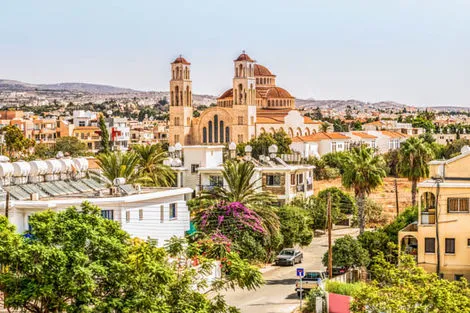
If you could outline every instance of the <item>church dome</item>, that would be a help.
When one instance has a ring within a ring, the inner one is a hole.
[[[233,88],[229,89],[226,91],[219,97],[217,98],[219,99],[232,98],[233,96],[233,89],[231,89]]]
[[[181,55],[173,61],[172,64],[181,64],[190,65],[190,61],[189,63],[185,58],[184,59]]]
[[[289,98],[294,98],[288,91],[280,87],[273,87],[269,89],[266,96],[268,99],[271,98],[284,98],[282,99]]]
[[[255,77],[260,76],[276,76],[272,74],[269,69],[264,66],[259,64],[255,64],[254,67],[254,75]]]
[[[249,57],[246,53],[241,53],[243,54],[240,54],[238,58],[234,61],[245,61],[254,62],[254,60]]]

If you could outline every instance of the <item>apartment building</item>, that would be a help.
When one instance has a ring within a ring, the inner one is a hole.
[[[128,122],[127,118],[111,117],[106,119],[107,124],[110,137],[111,149],[118,151],[127,151],[129,147],[130,135],[130,127],[128,126]]]
[[[470,151],[470,147],[464,146],[460,155],[448,160],[430,161],[430,178],[418,184],[419,198],[419,213],[418,222],[407,226],[399,232],[400,251],[414,255],[418,264],[429,272],[437,272],[438,256],[440,260],[439,274],[443,277],[450,280],[457,280],[463,277],[470,280]]]
[[[327,153],[336,152],[340,152],[349,150],[349,146],[351,141],[351,137],[341,133],[336,132],[326,133],[321,132],[305,136],[299,136],[292,138],[292,143],[290,146],[293,151],[299,153],[302,157],[306,158],[313,157],[320,157]]]
[[[181,151],[177,148],[168,162],[178,173],[178,186],[182,186],[192,188],[198,193],[211,190],[216,187],[226,186],[227,184],[222,175],[224,159],[230,157],[235,158],[235,150],[224,151],[225,146],[219,145],[195,145],[181,147]],[[253,159],[247,151],[247,155],[242,159],[248,162],[252,162],[255,166],[255,176],[252,178],[259,191],[269,191],[277,197],[279,204],[283,204],[289,202],[297,197],[308,197],[313,195],[313,171],[314,167],[310,165],[296,165],[288,164],[274,155],[268,156],[263,156],[258,159]],[[183,155],[184,163],[180,160]]]

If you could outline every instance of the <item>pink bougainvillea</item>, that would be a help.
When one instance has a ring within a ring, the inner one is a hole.
[[[263,228],[261,219],[255,212],[239,202],[235,202],[227,203],[221,202],[203,213],[200,217],[200,223],[201,229],[212,233],[212,232],[220,234],[230,234],[234,235],[241,230],[250,230],[259,233],[265,233],[265,229]]]

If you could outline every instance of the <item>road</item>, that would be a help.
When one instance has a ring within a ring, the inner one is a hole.
[[[266,282],[264,286],[255,291],[247,291],[238,289],[234,291],[227,291],[225,295],[228,304],[238,307],[242,313],[290,313],[300,304],[295,291],[296,274],[295,271],[296,267],[302,267],[306,269],[325,269],[321,262],[322,255],[327,251],[328,244],[328,240],[327,236],[321,236],[314,239],[310,246],[303,248],[304,259],[302,264],[291,267],[285,267],[269,266],[262,270],[264,272],[263,276]],[[357,236],[359,232],[358,229],[341,229],[332,231],[333,239],[349,235]]]

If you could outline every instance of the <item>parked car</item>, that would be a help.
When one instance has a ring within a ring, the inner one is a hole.
[[[288,265],[292,266],[298,263],[302,263],[303,257],[303,253],[299,250],[292,248],[286,248],[288,249],[283,249],[278,255],[276,258],[275,263],[277,265]]]
[[[323,271],[319,270],[314,270],[312,271],[306,271],[304,276],[302,279],[302,288],[300,288],[301,286],[300,281],[299,279],[296,283],[295,290],[300,298],[301,294],[307,294],[310,290],[319,286],[320,286],[327,277],[327,273]]]
[[[339,267],[339,266],[337,267],[333,266],[332,271],[333,276],[336,276],[341,275],[347,272],[348,271],[348,267]],[[326,273],[330,272],[329,271],[327,267]]]

